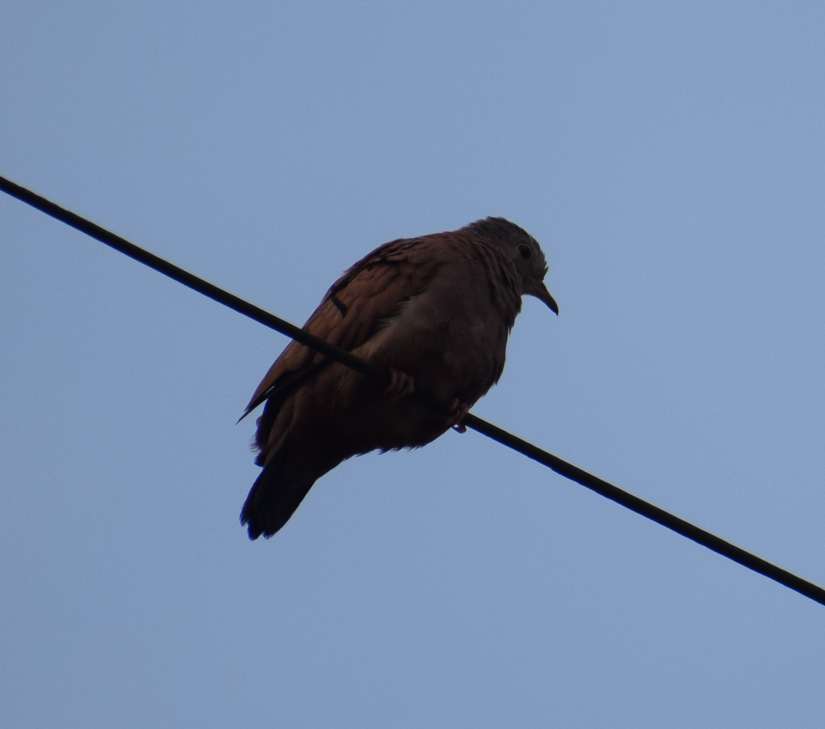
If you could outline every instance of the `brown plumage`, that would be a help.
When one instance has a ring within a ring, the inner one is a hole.
[[[357,373],[293,341],[276,360],[254,394],[245,414],[265,402],[255,438],[258,465],[264,466],[240,513],[251,539],[270,537],[286,523],[316,480],[350,456],[378,449],[382,451],[425,445],[441,435],[498,381],[504,367],[507,339],[526,293],[537,297],[558,314],[556,303],[542,282],[548,267],[538,242],[518,226],[502,218],[487,218],[456,231],[387,242],[354,265],[332,286],[304,329],[395,374],[387,392]],[[446,406],[440,413],[407,396],[414,382],[415,389],[430,392]],[[448,402],[452,404],[452,416],[444,417]]]

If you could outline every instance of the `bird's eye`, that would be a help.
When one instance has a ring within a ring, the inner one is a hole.
[[[522,244],[518,246],[518,251],[521,257],[526,260],[530,258],[532,252],[530,247],[526,244]]]

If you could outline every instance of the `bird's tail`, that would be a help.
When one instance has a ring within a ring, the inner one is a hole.
[[[327,469],[319,473],[317,468],[296,468],[294,458],[290,458],[289,448],[282,446],[265,466],[253,485],[245,502],[240,515],[241,524],[247,526],[249,538],[253,541],[262,535],[267,539],[283,527],[298,507],[314,483]]]

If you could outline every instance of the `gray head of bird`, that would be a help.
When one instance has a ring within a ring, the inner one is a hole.
[[[496,217],[489,217],[472,224],[468,227],[490,239],[494,239],[504,248],[514,263],[521,281],[522,295],[531,295],[544,303],[558,316],[559,310],[557,303],[545,285],[544,280],[549,268],[543,251],[537,240],[519,226],[504,218]]]

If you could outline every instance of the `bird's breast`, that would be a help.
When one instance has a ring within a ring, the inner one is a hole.
[[[419,384],[440,397],[462,397],[467,401],[475,401],[497,381],[503,368],[510,322],[489,302],[461,295],[460,291],[443,292],[435,288],[420,293],[400,307],[398,313],[375,338],[377,358],[414,376]]]

